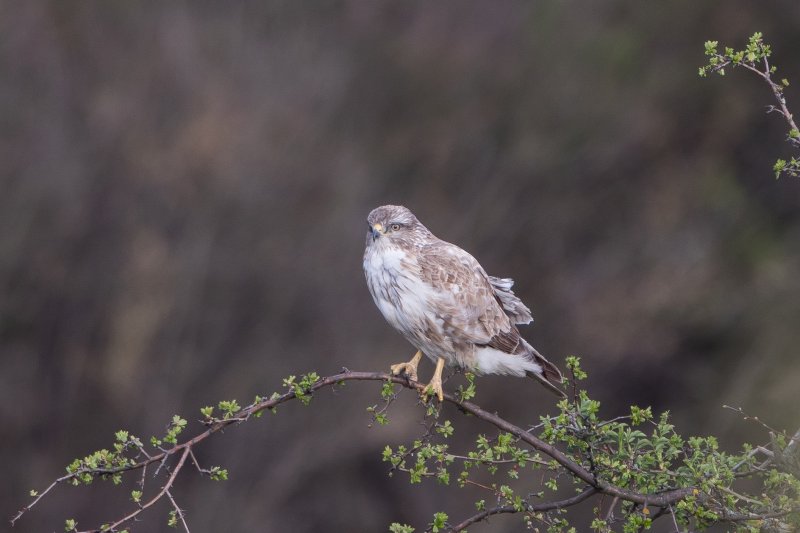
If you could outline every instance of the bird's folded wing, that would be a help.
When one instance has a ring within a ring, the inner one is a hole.
[[[422,278],[433,290],[432,312],[443,321],[448,335],[456,342],[467,342],[479,345],[491,346],[507,353],[513,353],[519,344],[520,340],[518,331],[501,303],[502,301],[490,279],[478,262],[469,254],[456,246],[442,241],[433,247],[428,247],[420,257],[418,262]],[[510,291],[510,286],[505,291],[507,299],[514,298],[522,308],[517,314],[527,312],[529,317],[529,311]]]

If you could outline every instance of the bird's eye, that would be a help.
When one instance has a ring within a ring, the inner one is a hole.
[[[392,231],[396,231],[400,229],[401,227],[401,225],[396,223],[395,224],[391,224],[390,228]]]

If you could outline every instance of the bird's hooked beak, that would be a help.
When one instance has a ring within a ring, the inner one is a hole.
[[[376,224],[370,226],[370,231],[373,242],[374,241],[382,234],[385,233],[385,230],[381,223],[374,223]]]

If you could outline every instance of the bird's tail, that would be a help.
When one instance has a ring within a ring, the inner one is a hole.
[[[552,363],[543,356],[526,341],[522,338],[522,342],[527,352],[527,356],[541,368],[540,372],[530,370],[526,372],[527,376],[535,379],[543,385],[551,392],[561,397],[566,397],[566,393],[561,389],[562,381],[562,375],[559,369]]]

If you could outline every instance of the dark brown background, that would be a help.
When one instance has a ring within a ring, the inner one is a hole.
[[[776,426],[796,429],[800,338],[800,179],[774,180],[769,167],[788,153],[780,117],[763,113],[771,97],[765,85],[743,71],[704,81],[697,76],[707,38],[742,45],[753,31],[764,31],[783,75],[800,84],[800,6],[795,2],[313,2],[0,2],[0,432],[2,517],[8,517],[77,456],[107,445],[122,427],[146,438],[161,433],[174,412],[195,420],[202,405],[274,391],[287,374],[382,369],[412,354],[409,346],[384,323],[368,295],[360,268],[366,213],[381,203],[404,203],[436,234],[474,253],[491,274],[515,277],[517,293],[532,307],[537,322],[523,333],[558,364],[569,354],[581,354],[591,374],[589,387],[611,417],[633,402],[671,410],[681,431],[718,434],[727,447],[765,436],[720,405],[740,405]],[[175,489],[194,533],[218,531],[385,531],[391,521],[408,521],[422,530],[434,510],[465,517],[478,493],[426,483],[413,489],[402,476],[387,478],[380,450],[416,436],[419,411],[408,393],[393,410],[391,426],[369,430],[365,407],[378,400],[378,384],[353,384],[337,395],[324,391],[307,410],[291,404],[272,417],[229,431],[198,450],[204,463],[228,466],[231,480],[219,485],[188,472]],[[86,528],[122,514],[129,490],[62,487],[19,523],[17,531],[60,531],[67,516]],[[492,377],[479,380],[479,402],[523,425],[552,410],[552,398],[529,381]],[[474,531],[519,531],[519,518],[500,517]],[[167,530],[164,505],[134,531]],[[800,95],[792,85],[787,96],[797,112]],[[459,436],[474,426],[457,416]]]

